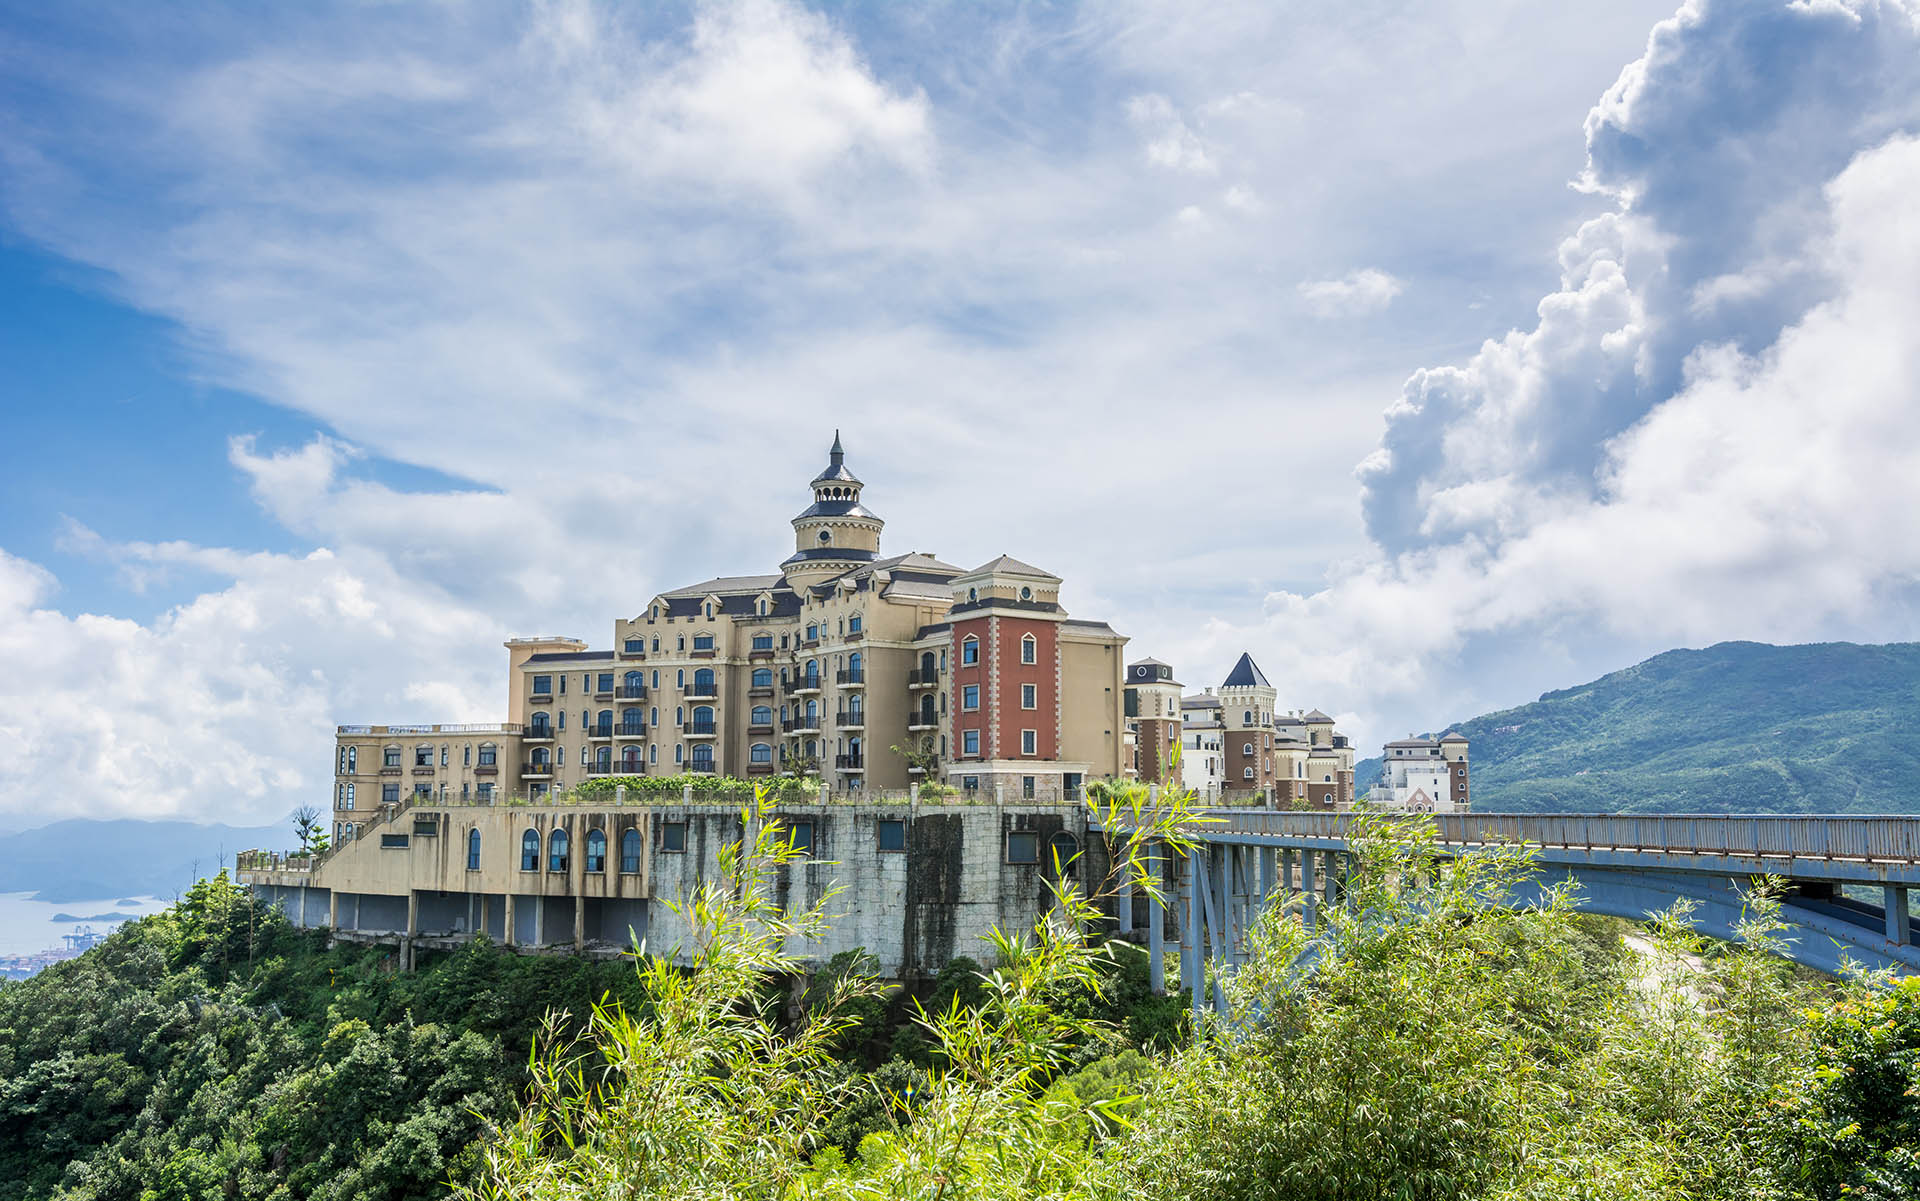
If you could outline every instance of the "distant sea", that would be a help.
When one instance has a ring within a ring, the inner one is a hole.
[[[56,915],[86,918],[96,915],[121,914],[144,916],[164,909],[168,903],[151,897],[52,902],[33,901],[31,893],[0,893],[0,955],[30,954],[63,945],[62,936],[89,927],[100,933],[108,933],[117,923],[92,921],[55,921]]]

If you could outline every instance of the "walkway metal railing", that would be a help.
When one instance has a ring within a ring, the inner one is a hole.
[[[1848,859],[1920,863],[1920,816],[1861,816],[1514,814],[1466,813],[1430,815],[1442,844],[1464,846],[1514,841],[1554,848],[1773,858]],[[1361,814],[1220,809],[1207,811],[1215,820],[1195,830],[1202,839],[1218,834],[1312,840],[1342,841]]]

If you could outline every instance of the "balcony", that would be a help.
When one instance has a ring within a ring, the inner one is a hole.
[[[863,686],[866,682],[864,669],[841,669],[836,672],[836,683],[840,685]]]
[[[770,735],[774,733],[775,728],[772,723],[764,723],[760,724],[749,724],[746,732],[750,735]]]
[[[552,706],[556,700],[556,694],[550,693],[530,693],[528,697],[529,704],[535,706]]]
[[[547,778],[553,775],[553,763],[524,763],[521,774],[523,778]]]
[[[591,741],[608,741],[614,737],[614,727],[609,724],[589,727],[585,730],[585,736]]]
[[[622,701],[646,701],[649,692],[644,684],[637,686],[623,686],[615,690],[615,699]]]
[[[801,695],[818,692],[821,686],[819,674],[796,676],[787,686],[787,691],[792,695]]]
[[[812,731],[820,730],[820,718],[816,716],[801,716],[786,720],[782,724],[782,729],[788,733]]]
[[[748,763],[747,770],[747,776],[765,776],[774,774],[776,770],[776,765],[769,763]]]
[[[683,698],[690,700],[713,700],[718,698],[717,684],[712,683],[706,684],[693,683],[688,685],[683,692]]]
[[[710,721],[703,722],[688,722],[683,725],[683,735],[690,738],[711,738],[717,736],[717,723]]]
[[[623,649],[618,652],[618,658],[625,660],[643,661],[646,657],[647,652],[643,648],[636,650],[629,650]]]
[[[415,764],[412,769],[412,775],[417,776],[432,776],[436,770],[431,764],[425,765]]]
[[[475,766],[473,769],[475,775],[484,776],[494,776],[498,775],[499,769],[497,764],[482,763]]]
[[[647,728],[644,723],[631,723],[622,725],[616,728],[616,736],[622,739],[640,739],[646,736]]]
[[[818,634],[810,636],[803,635],[796,637],[795,642],[796,647],[804,649],[808,649],[817,648],[820,644],[820,638]]]
[[[912,669],[907,673],[907,682],[910,689],[938,687],[939,670]]]
[[[772,660],[776,653],[771,645],[764,647],[754,647],[749,650],[748,657],[750,661],[757,660]]]
[[[402,772],[402,768],[397,764],[388,764],[380,766],[379,775],[384,776],[399,776]]]
[[[552,741],[554,734],[554,727],[545,725],[528,726],[523,738],[526,742],[543,742]]]
[[[700,760],[693,760],[688,763],[686,770],[693,774],[715,774],[717,769],[715,761],[711,759],[702,759]]]
[[[772,684],[760,686],[750,686],[747,693],[751,697],[770,697],[774,695],[775,689]]]
[[[844,641],[853,642],[862,641],[864,638],[864,630],[855,629],[845,633],[843,637]]]
[[[864,771],[864,755],[855,755],[841,754],[835,756],[835,766],[837,770],[846,771]]]
[[[921,732],[932,731],[938,728],[938,715],[921,712],[909,713],[907,729],[911,732]]]
[[[849,710],[836,713],[836,727],[843,729],[859,729],[865,727],[864,710]]]
[[[623,761],[616,765],[617,774],[630,775],[646,775],[646,765],[644,761],[636,759],[631,761]]]
[[[586,770],[587,777],[619,775],[617,774],[625,774],[620,765],[613,763],[604,763],[596,762]]]
[[[716,657],[716,650],[712,648],[697,648],[689,651],[689,657],[695,659],[712,659]]]

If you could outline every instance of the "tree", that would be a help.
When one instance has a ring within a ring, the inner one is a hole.
[[[321,810],[311,805],[303,804],[292,811],[291,820],[295,831],[300,841],[300,848],[303,853],[310,852],[314,840],[321,830],[320,822]]]

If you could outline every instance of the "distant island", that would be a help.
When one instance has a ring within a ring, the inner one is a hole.
[[[50,920],[57,923],[84,923],[88,922],[109,923],[120,923],[136,919],[140,915],[129,913],[112,912],[84,916],[61,912],[53,915]]]

